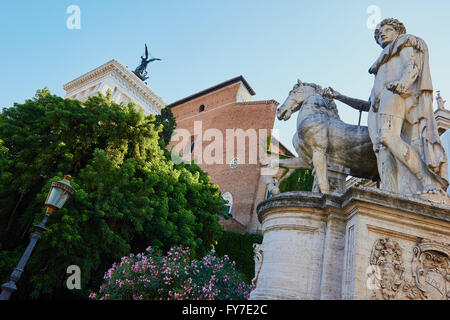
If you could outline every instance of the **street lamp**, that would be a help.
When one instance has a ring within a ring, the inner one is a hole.
[[[47,207],[45,216],[40,225],[34,225],[35,231],[27,247],[18,264],[10,276],[10,281],[2,285],[2,291],[0,295],[0,300],[9,300],[13,292],[17,291],[16,283],[20,278],[24,270],[24,268],[42,232],[47,230],[45,227],[48,217],[52,214],[55,209],[59,209],[64,205],[67,200],[75,191],[70,185],[71,175],[65,175],[63,180],[52,182],[51,188],[45,202],[46,207]]]

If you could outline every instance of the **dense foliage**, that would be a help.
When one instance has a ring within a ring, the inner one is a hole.
[[[209,250],[222,231],[216,213],[224,212],[224,202],[217,187],[209,181],[209,176],[196,165],[174,164],[167,150],[162,149],[158,134],[162,129],[162,125],[155,125],[155,116],[145,116],[132,105],[120,105],[113,102],[110,95],[91,97],[85,103],[53,96],[46,89],[38,91],[33,99],[3,110],[0,114],[0,250],[0,281],[6,281],[28,242],[32,225],[41,222],[44,212],[43,204],[52,181],[61,179],[65,173],[73,176],[71,183],[76,192],[62,209],[55,212],[49,219],[47,232],[43,233],[18,285],[19,289],[14,298],[63,298],[85,296],[88,289],[99,287],[104,271],[115,261],[130,252],[143,251],[148,245],[165,250],[178,245],[190,247],[194,256],[201,256]],[[78,265],[81,270],[82,290],[69,291],[65,286],[66,270],[69,265]]]
[[[165,145],[168,145],[171,139],[174,129],[175,131],[176,125],[176,120],[170,108],[165,108],[161,110],[161,114],[156,116],[155,123],[157,125],[162,125],[162,129],[159,133],[159,138],[163,141]]]
[[[245,280],[249,283],[254,276],[255,267],[254,262],[253,244],[258,243],[262,243],[262,235],[256,234],[242,234],[228,231],[224,231],[219,239],[215,249],[218,256],[229,256],[232,260],[236,262],[236,269],[245,275]]]
[[[241,275],[235,270],[234,265],[227,256],[220,258],[216,257],[213,250],[200,260],[191,259],[189,249],[178,248],[171,248],[164,257],[150,246],[144,253],[122,257],[120,263],[116,263],[105,273],[104,282],[101,286],[98,293],[91,293],[90,298],[104,300],[229,300],[239,300],[248,299],[252,288],[245,283]]]
[[[3,142],[4,141],[0,140],[0,188],[5,188],[8,184],[8,182],[11,176],[11,172],[10,174],[7,169],[8,169],[10,162],[8,159],[8,150],[3,146]],[[4,190],[0,189],[0,193]]]
[[[286,169],[281,177],[281,181],[279,186],[280,192],[299,191],[312,191],[314,180],[314,176],[310,170],[304,170],[298,169],[293,172],[289,177],[285,177],[289,170]],[[274,155],[280,159],[289,159],[293,158],[292,156],[271,152],[269,146],[271,146],[271,141],[272,137],[271,136],[267,138],[267,153],[272,156]]]
[[[312,191],[314,181],[314,177],[309,170],[301,170],[297,169],[290,176],[281,181],[279,188],[280,192],[297,191]]]

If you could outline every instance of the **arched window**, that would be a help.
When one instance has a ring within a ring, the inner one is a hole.
[[[199,112],[203,112],[205,110],[205,106],[203,105],[202,104],[199,108]]]
[[[222,195],[223,199],[227,202],[226,207],[227,207],[226,212],[227,215],[231,217],[232,217],[231,211],[232,211],[233,202],[233,198],[231,193],[229,192],[227,192]]]

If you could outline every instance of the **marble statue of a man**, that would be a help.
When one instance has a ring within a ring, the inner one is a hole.
[[[406,33],[405,25],[396,19],[384,19],[377,27],[375,31],[375,40],[383,49],[379,57],[368,71],[375,76],[374,83],[369,102],[347,97],[329,87],[325,95],[338,100],[356,109],[369,112],[368,121],[369,132],[377,158],[378,169],[380,176],[382,189],[402,194],[421,194],[433,192],[445,192],[448,186],[447,175],[447,158],[439,137],[433,111],[433,91],[429,65],[428,49],[426,43],[418,37]]]

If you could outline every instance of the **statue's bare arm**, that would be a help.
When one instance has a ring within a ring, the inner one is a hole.
[[[343,103],[348,105],[353,108],[362,111],[369,111],[370,107],[370,101],[367,101],[349,97],[346,96],[341,94],[332,88],[330,87],[326,89],[325,90],[323,96],[337,100]]]

